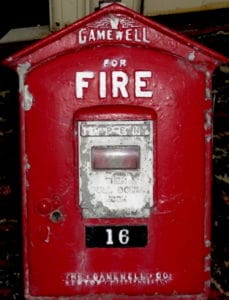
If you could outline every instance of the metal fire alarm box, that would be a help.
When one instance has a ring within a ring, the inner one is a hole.
[[[24,283],[26,299],[156,299],[207,299],[210,282],[210,223],[212,116],[211,81],[212,73],[219,64],[225,62],[226,58],[156,23],[121,5],[112,4],[91,15],[36,43],[7,59],[4,63],[18,71],[20,88],[21,142],[24,254]]]

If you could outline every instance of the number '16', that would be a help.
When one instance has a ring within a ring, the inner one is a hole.
[[[127,245],[128,244],[130,239],[129,234],[129,230],[127,229],[121,229],[118,234],[118,239],[120,244],[125,245]],[[112,245],[114,244],[113,237],[113,230],[111,229],[106,229],[107,237],[106,245]]]

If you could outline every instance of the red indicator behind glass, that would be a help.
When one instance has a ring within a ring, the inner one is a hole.
[[[138,146],[94,146],[91,150],[92,169],[96,170],[119,169],[131,169],[135,170],[140,168],[140,147]]]

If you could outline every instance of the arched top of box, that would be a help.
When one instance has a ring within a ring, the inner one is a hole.
[[[142,47],[158,51],[162,51],[179,57],[189,61],[194,64],[203,64],[213,69],[218,65],[224,62],[228,61],[224,56],[199,44],[188,38],[153,21],[119,4],[112,4],[88,16],[57,32],[50,35],[6,59],[3,63],[15,69],[22,64],[27,64],[28,68],[33,67],[46,61],[68,52],[76,51],[85,47],[91,47],[92,51],[94,47],[105,45],[125,45],[131,47]]]

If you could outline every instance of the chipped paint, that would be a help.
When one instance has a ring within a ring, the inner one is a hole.
[[[206,74],[206,79],[209,80],[211,80],[212,76],[211,72],[207,71],[206,70],[205,76]]]
[[[206,248],[210,248],[211,246],[211,241],[210,240],[206,240],[205,242],[205,246]]]
[[[190,61],[194,61],[195,59],[195,52],[194,51],[192,52],[188,55],[188,60]]]
[[[205,82],[206,86],[205,91],[205,99],[206,101],[211,100],[212,100],[212,85],[211,87],[212,80],[212,76],[211,72],[207,71],[205,73]]]
[[[45,243],[49,243],[50,241],[51,230],[50,226],[47,226],[47,236],[44,240]]]
[[[27,154],[25,154],[24,158],[25,166],[25,170],[28,171],[31,167],[31,165],[29,163]]]
[[[9,62],[13,61],[13,57],[11,56],[7,58],[6,61]]]
[[[25,172],[28,172],[31,167],[31,165],[29,163],[28,157],[26,153],[24,156],[24,168]],[[25,179],[26,188],[29,188],[30,185],[28,180],[26,176]]]
[[[31,93],[30,94],[28,85],[25,85],[25,77],[28,71],[31,66],[29,62],[25,62],[27,63],[19,64],[17,70],[17,71],[19,75],[19,90],[22,96],[23,102],[23,107],[25,111],[29,111],[31,109],[33,102],[33,97]]]
[[[206,131],[212,129],[213,119],[213,114],[212,109],[209,109],[205,111],[205,120],[204,127]]]
[[[210,272],[211,270],[211,256],[209,255],[207,255],[204,260],[205,263],[204,268],[205,273],[206,272]]]
[[[212,142],[212,135],[210,134],[208,135],[206,135],[205,138],[206,143],[208,143]]]
[[[25,85],[24,88],[24,95],[23,93],[24,101],[24,109],[27,111],[31,109],[33,102],[33,98],[29,91],[28,85]]]
[[[211,100],[211,89],[210,88],[206,88],[205,91],[205,98],[209,100],[210,98]]]

